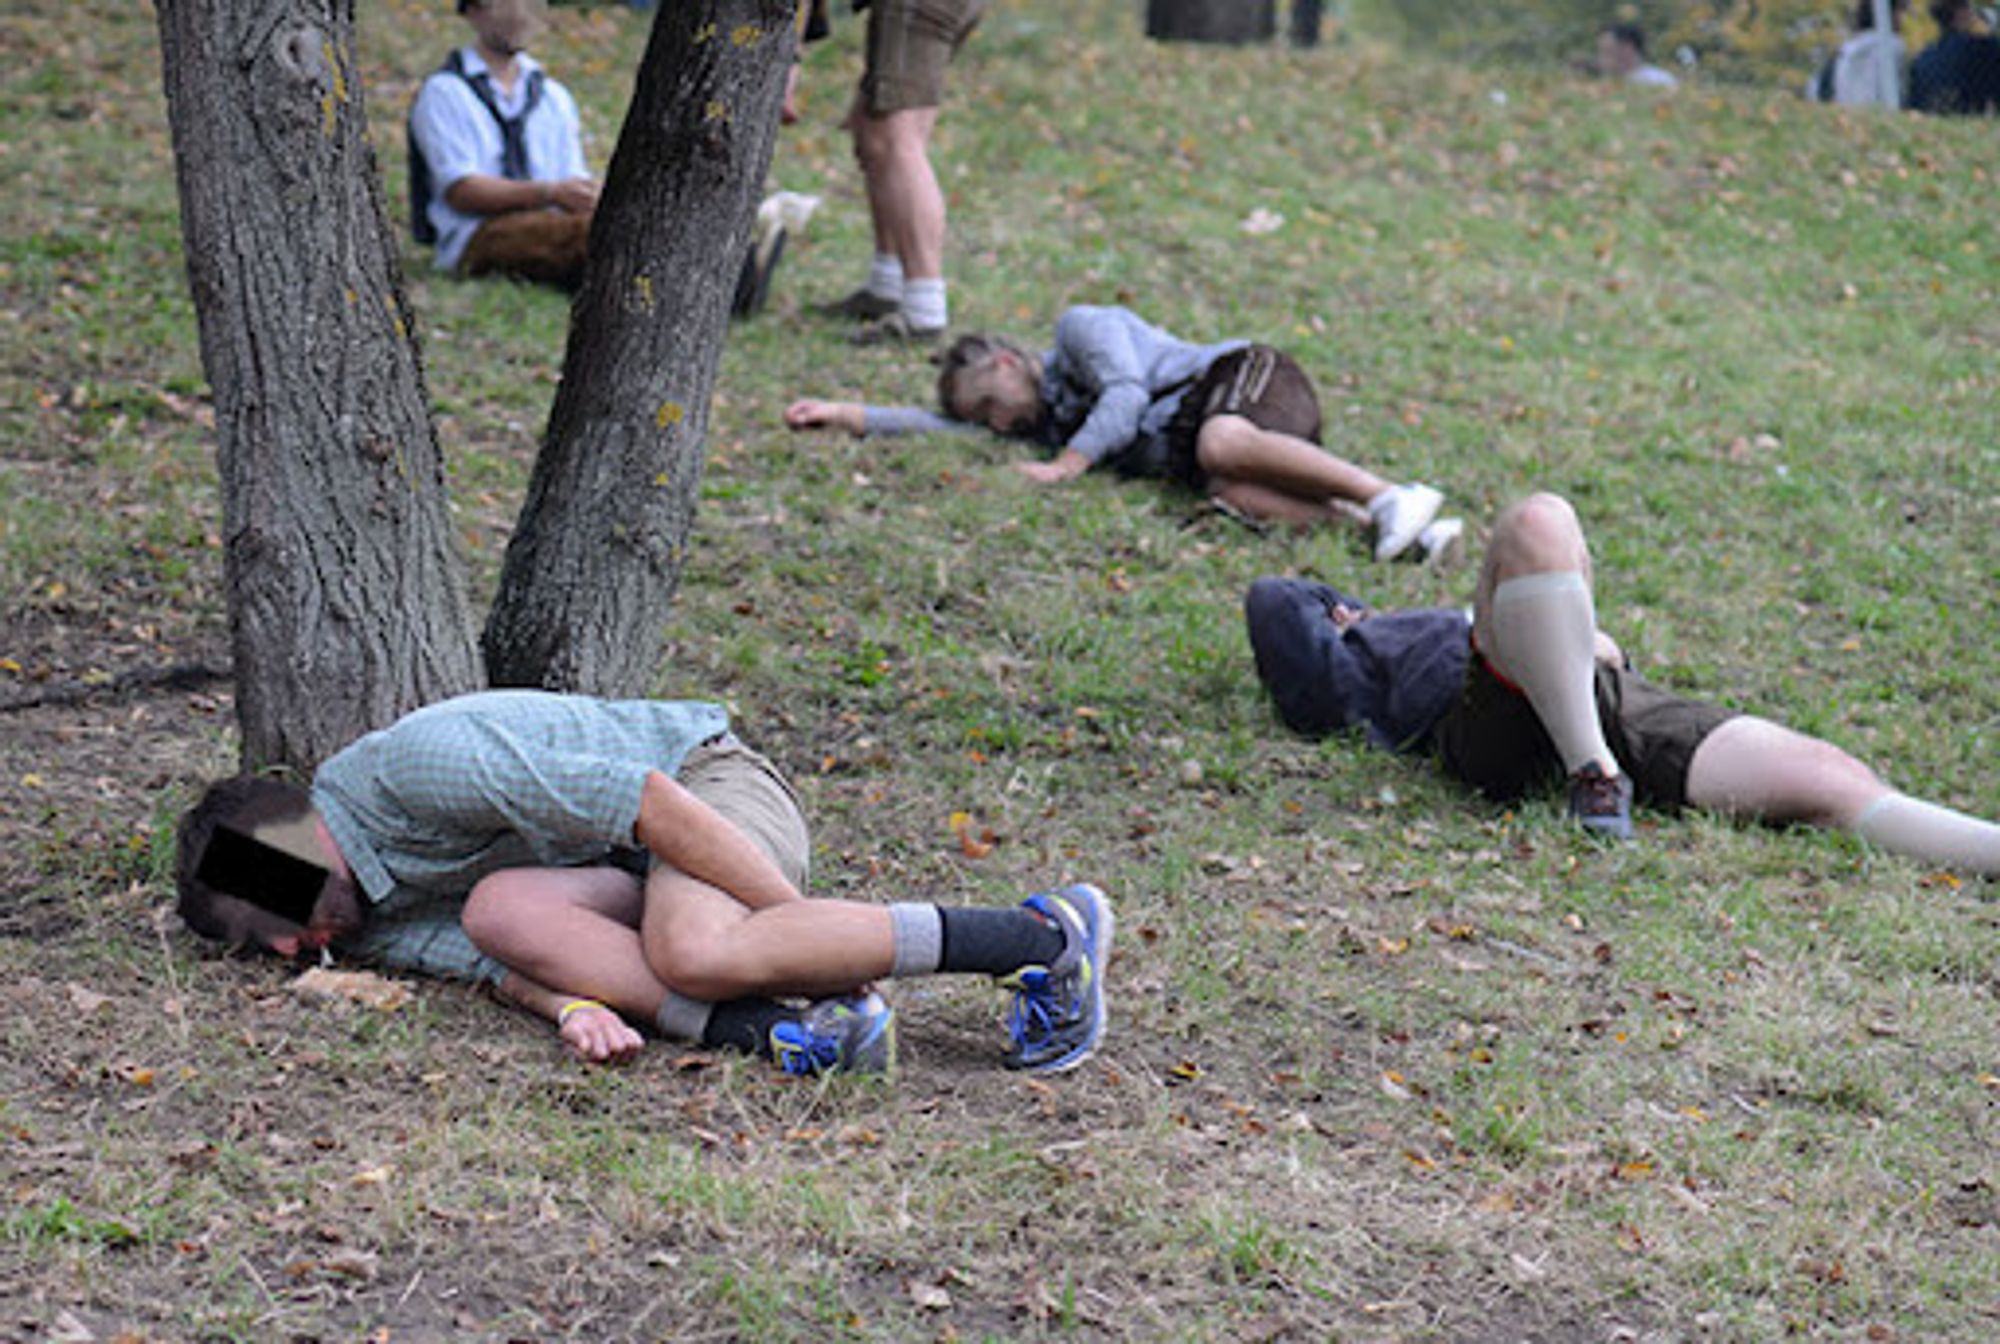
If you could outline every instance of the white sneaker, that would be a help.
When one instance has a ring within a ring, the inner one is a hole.
[[[1464,523],[1460,518],[1438,518],[1422,530],[1410,554],[1417,563],[1438,568],[1447,568],[1456,564],[1462,556]]]
[[[1377,561],[1392,560],[1409,548],[1437,515],[1444,498],[1440,491],[1422,484],[1392,486],[1368,502],[1368,509],[1375,526],[1376,542],[1374,556]]]

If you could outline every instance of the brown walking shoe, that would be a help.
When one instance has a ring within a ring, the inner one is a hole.
[[[865,288],[859,288],[840,299],[816,305],[813,310],[818,315],[846,319],[852,321],[874,321],[896,313],[901,309],[899,300],[882,297]]]
[[[847,336],[850,344],[866,347],[897,344],[923,346],[935,345],[945,334],[945,327],[920,327],[913,325],[901,311],[896,311],[876,321],[870,322],[856,328]]]
[[[1626,840],[1633,836],[1633,828],[1630,812],[1633,789],[1630,778],[1621,772],[1614,776],[1607,776],[1595,761],[1586,764],[1569,778],[1568,812],[1587,832],[1609,839]]]

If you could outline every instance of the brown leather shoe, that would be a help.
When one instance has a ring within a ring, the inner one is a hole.
[[[899,312],[900,301],[882,297],[864,288],[860,288],[837,300],[816,305],[813,310],[818,315],[845,319],[852,321],[875,321]]]
[[[858,327],[849,334],[848,341],[857,346],[907,345],[918,346],[934,346],[944,335],[945,327],[926,328],[914,326],[900,310]]]

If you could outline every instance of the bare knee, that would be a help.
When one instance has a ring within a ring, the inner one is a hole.
[[[1785,819],[1826,827],[1841,827],[1849,824],[1859,812],[1882,795],[1886,787],[1872,769],[1845,750],[1829,742],[1786,730],[1791,735],[1798,769],[1808,782],[1800,787],[1797,814]]]
[[[918,127],[904,114],[877,116],[862,112],[855,116],[853,124],[853,144],[856,157],[864,170],[876,171],[904,156],[924,153],[924,143]]]
[[[1505,509],[1495,522],[1493,544],[1507,546],[1522,553],[1568,555],[1581,541],[1581,527],[1574,509],[1564,497],[1550,492],[1534,492]]]
[[[519,870],[501,870],[484,877],[474,886],[461,911],[461,925],[466,934],[482,951],[503,961],[508,960],[514,936],[519,925],[522,898],[527,895],[526,883]]]
[[[711,929],[703,929],[684,923],[648,921],[643,940],[646,959],[654,975],[669,989],[684,996],[706,1002],[719,1002],[743,996],[749,989],[729,952],[726,937]]]
[[[1196,459],[1203,472],[1212,477],[1240,477],[1246,474],[1243,468],[1257,429],[1248,419],[1236,415],[1217,415],[1205,420],[1198,431],[1196,442]]]

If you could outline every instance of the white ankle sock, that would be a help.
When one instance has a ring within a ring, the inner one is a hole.
[[[876,254],[871,263],[865,287],[866,291],[883,299],[900,302],[903,298],[905,286],[903,270],[900,258],[892,254]]]
[[[906,279],[902,297],[902,313],[912,327],[925,330],[942,329],[948,322],[948,312],[945,282],[943,278]]]
[[[1594,688],[1595,626],[1593,598],[1580,573],[1566,570],[1528,575],[1503,581],[1493,590],[1493,627],[1475,631],[1481,650],[1497,669],[1526,693],[1569,774],[1595,760],[1613,775],[1620,770],[1605,741],[1597,715]]]
[[[1883,849],[1972,874],[2000,876],[2000,826],[1942,806],[1892,791],[1862,810],[1850,825],[1853,832]]]

